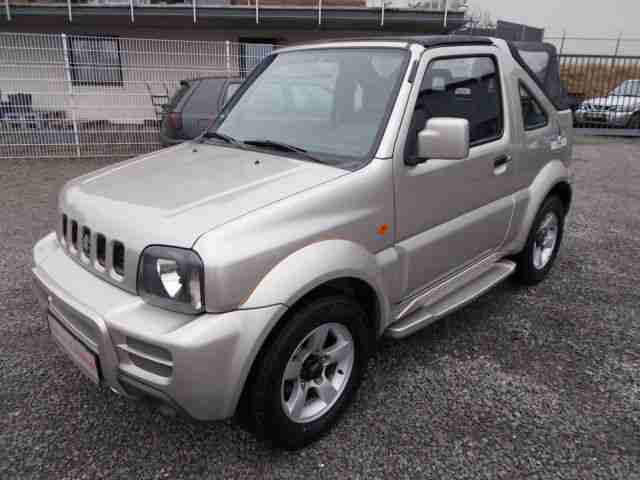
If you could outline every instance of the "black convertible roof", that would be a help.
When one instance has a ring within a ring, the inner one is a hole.
[[[492,39],[487,37],[464,35],[417,35],[415,36],[378,36],[343,38],[320,41],[313,43],[322,43],[370,41],[395,42],[411,43],[421,45],[427,48],[442,46],[471,45],[493,45]]]
[[[554,44],[538,42],[514,42],[508,41],[507,43],[513,57],[527,73],[539,86],[558,110],[563,110],[569,108],[571,104],[571,100],[561,79],[558,55]],[[322,41],[313,43],[354,42],[364,41],[399,42],[411,44],[418,44],[428,48],[448,46],[467,46],[482,45],[486,46],[495,44],[492,38],[488,37],[464,35],[410,35],[408,36],[376,36],[334,39]]]

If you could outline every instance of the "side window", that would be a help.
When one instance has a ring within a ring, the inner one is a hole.
[[[431,62],[425,73],[416,102],[414,113],[407,143],[406,155],[415,155],[417,133],[424,128],[429,119],[439,117],[455,117],[468,119],[470,126],[470,141],[472,146],[497,139],[502,136],[503,122],[501,89],[497,66],[494,58],[487,56],[444,58]]]
[[[526,87],[521,82],[519,85],[519,90],[524,129],[527,130],[531,130],[541,128],[547,125],[548,121],[547,115],[539,103]]]

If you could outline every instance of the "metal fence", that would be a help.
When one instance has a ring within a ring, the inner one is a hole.
[[[242,76],[272,50],[273,46],[224,42],[140,39],[104,36],[20,34],[0,32],[0,158],[69,157],[124,157],[159,149],[159,126],[164,107],[182,80],[202,76]]]
[[[55,35],[0,33],[0,158],[126,157],[159,149],[159,129],[163,108],[182,80],[202,76],[245,76],[274,46],[225,42],[142,39],[107,36]],[[561,54],[561,75],[574,99],[574,120],[580,132],[588,134],[627,135],[640,136],[640,55],[621,54],[634,44],[630,39],[616,39],[614,54],[567,53],[571,38],[564,36],[557,39]]]
[[[640,56],[613,56],[578,54],[562,54],[561,59],[561,76],[573,99],[574,123],[578,133],[596,135],[640,136]]]

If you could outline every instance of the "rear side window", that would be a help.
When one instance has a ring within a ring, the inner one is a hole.
[[[166,106],[169,111],[173,111],[177,106],[180,101],[185,95],[189,90],[191,86],[189,82],[185,80],[180,82],[180,85]]]
[[[526,87],[521,82],[519,85],[519,90],[524,129],[527,130],[532,130],[544,127],[548,122],[548,116],[540,104]]]
[[[188,98],[182,109],[184,114],[214,114],[218,112],[219,100],[224,85],[227,80],[224,78],[217,78],[213,79],[205,79],[199,80],[195,86],[195,90]]]
[[[430,64],[424,76],[416,104],[414,116],[418,130],[422,129],[430,118],[443,117],[454,117],[468,119],[470,126],[470,137],[471,145],[476,145],[498,139],[502,136],[503,122],[500,81],[495,60],[489,56],[475,56],[437,59]]]
[[[224,104],[226,104],[231,98],[236,91],[237,91],[241,84],[239,83],[230,83],[227,88],[227,89],[224,100]]]

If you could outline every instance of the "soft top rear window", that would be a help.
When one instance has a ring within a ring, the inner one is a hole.
[[[554,45],[548,43],[532,42],[511,42],[509,44],[512,54],[515,59],[531,77],[544,92],[554,106],[559,110],[564,110],[570,108],[571,100],[567,92],[567,90],[560,77],[559,61],[556,49]]]

